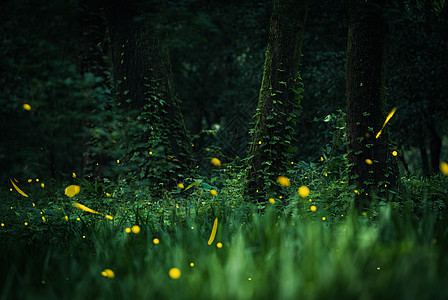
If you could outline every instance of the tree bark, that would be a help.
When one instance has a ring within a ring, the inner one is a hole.
[[[348,5],[349,26],[348,31],[347,66],[346,77],[347,117],[348,157],[350,165],[350,184],[354,185],[359,194],[356,196],[355,205],[359,210],[364,210],[368,205],[373,192],[379,193],[386,186],[390,188],[395,186],[398,169],[396,162],[392,157],[389,147],[389,135],[386,127],[377,139],[376,135],[381,129],[386,118],[385,80],[384,74],[385,56],[385,36],[386,26],[382,14],[381,1],[349,0]]]
[[[90,71],[94,76],[105,79],[91,88],[95,88],[100,85],[106,85],[107,74],[108,68],[103,58],[106,54],[105,42],[106,40],[106,23],[104,17],[104,11],[98,1],[84,0],[79,0],[79,6],[80,12],[79,16],[80,34],[78,39],[80,52],[79,53],[79,70],[82,76]],[[84,119],[85,133],[83,139],[82,170],[82,176],[90,178],[92,177],[101,178],[102,174],[103,156],[98,150],[98,145],[99,141],[91,134],[92,129],[98,125],[90,118]],[[95,101],[90,101],[91,105],[87,106],[83,108],[83,113],[88,116],[94,108]]]
[[[255,120],[255,127],[252,133],[248,156],[248,163],[246,192],[250,197],[262,199],[268,195],[273,196],[281,190],[275,181],[278,176],[285,175],[288,165],[290,166],[289,153],[293,150],[290,143],[293,138],[293,132],[292,127],[296,111],[300,106],[300,94],[302,87],[299,81],[299,63],[302,40],[308,9],[308,1],[284,0],[275,0],[270,23],[270,30],[265,60],[264,71]]]
[[[159,171],[168,173],[159,175],[159,179],[166,177],[172,186],[178,179],[179,175],[188,173],[192,166],[191,144],[188,138],[183,119],[175,93],[168,49],[164,41],[165,37],[162,29],[165,22],[165,7],[163,1],[151,1],[147,3],[140,1],[109,0],[106,7],[107,17],[111,38],[114,72],[115,94],[120,105],[130,113],[136,113],[135,117],[140,119],[145,129],[141,137],[141,141],[145,146],[135,150],[139,153],[140,166],[143,177],[150,177],[155,165],[161,166]],[[160,155],[148,156],[148,151],[157,147]],[[169,164],[172,168],[164,171],[163,163]]]

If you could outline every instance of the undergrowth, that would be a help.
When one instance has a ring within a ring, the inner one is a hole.
[[[100,183],[74,179],[69,184],[81,185],[81,192],[70,199],[64,193],[64,186],[46,184],[45,189],[36,181],[18,183],[29,197],[24,197],[13,189],[1,192],[0,229],[1,252],[0,299],[325,299],[442,299],[448,296],[447,221],[447,178],[438,176],[431,179],[402,178],[400,191],[394,201],[388,203],[379,198],[364,215],[353,214],[351,209],[354,193],[344,180],[328,176],[323,166],[299,164],[288,174],[293,184],[285,191],[288,196],[257,204],[247,203],[241,196],[241,173],[228,171],[232,166],[218,170],[215,179],[200,178],[188,179],[175,189],[159,196],[149,195],[142,186],[113,183],[107,179]],[[310,194],[304,199],[296,190],[303,185],[310,187]],[[214,221],[217,217],[217,234],[212,243],[208,245]],[[81,203],[98,213],[87,212],[73,206],[73,202]],[[172,268],[181,273],[169,273]],[[112,220],[106,218],[105,214],[113,216]]]

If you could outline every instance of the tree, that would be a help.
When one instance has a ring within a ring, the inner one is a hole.
[[[162,182],[172,185],[179,180],[178,176],[188,173],[192,166],[191,145],[189,141],[174,89],[169,54],[164,38],[165,9],[163,1],[152,1],[148,3],[133,1],[109,0],[106,5],[106,14],[110,32],[114,78],[115,95],[119,104],[131,117],[125,121],[132,125],[126,127],[127,145],[128,149],[127,157],[130,166],[134,166],[136,178],[157,180],[156,185]]]
[[[389,137],[386,129],[378,136],[386,117],[385,78],[384,73],[385,51],[385,39],[386,27],[379,1],[349,0],[348,5],[348,13],[349,19],[347,57],[346,86],[347,108],[347,133],[350,169],[350,183],[355,186],[358,193],[355,204],[358,209],[362,210],[366,207],[373,192],[380,192],[381,188],[395,186],[397,168],[389,147]]]
[[[274,7],[270,23],[270,30],[264,68],[264,72],[259,97],[257,111],[255,115],[255,127],[252,132],[248,157],[247,184],[246,193],[251,196],[265,196],[276,191],[279,186],[274,183],[277,177],[285,174],[288,164],[290,165],[289,154],[293,149],[290,145],[293,135],[292,127],[297,110],[300,106],[300,95],[302,88],[298,77],[300,55],[302,40],[308,7],[308,1],[275,0]]]
[[[107,80],[109,69],[105,57],[107,52],[106,41],[106,26],[103,9],[98,1],[79,0],[79,17],[80,29],[78,41],[79,47],[79,70],[82,76],[94,76],[96,82],[91,88],[99,90],[105,87],[109,88]],[[82,170],[82,175],[89,178],[93,176],[100,179],[103,175],[103,165],[105,162],[104,156],[99,146],[101,140],[92,133],[101,126],[104,128],[105,118],[98,118],[98,114],[94,115],[91,113],[98,110],[99,105],[110,110],[111,103],[97,103],[100,101],[104,101],[104,97],[92,97],[88,103],[83,108],[83,112],[87,118],[84,121],[85,132],[83,137]],[[95,96],[98,94],[92,93]]]

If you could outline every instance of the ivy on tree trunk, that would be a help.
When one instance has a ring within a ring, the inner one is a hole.
[[[385,42],[386,24],[383,18],[381,1],[349,0],[348,5],[348,12],[349,20],[347,58],[346,85],[347,109],[347,132],[350,169],[350,182],[355,188],[357,194],[355,204],[359,210],[363,210],[367,207],[373,193],[387,193],[387,190],[395,186],[398,169],[395,160],[392,156],[392,149],[388,149],[390,142],[387,127],[383,130],[381,135],[377,138],[377,133],[381,130],[387,114],[386,106],[384,69],[385,63]]]
[[[178,181],[180,176],[188,174],[192,168],[191,144],[188,137],[174,87],[170,60],[163,29],[166,22],[164,1],[153,1],[149,3],[134,1],[109,0],[106,6],[106,10],[111,39],[114,74],[115,95],[120,105],[130,114],[132,118],[138,120],[138,127],[133,130],[134,140],[130,146],[129,158],[134,165],[138,167],[138,178],[150,179],[157,187],[161,183],[172,186]]]
[[[276,0],[270,22],[270,30],[265,60],[264,71],[257,109],[255,116],[255,127],[251,133],[251,138],[248,159],[246,194],[252,198],[260,198],[278,193],[280,187],[274,182],[278,176],[284,176],[290,163],[290,153],[294,151],[290,144],[294,136],[293,125],[300,106],[302,87],[299,75],[299,64],[303,33],[307,15],[308,1],[284,0]]]

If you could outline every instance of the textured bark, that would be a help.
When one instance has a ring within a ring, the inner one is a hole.
[[[107,65],[103,58],[106,53],[105,47],[106,33],[106,25],[104,17],[104,11],[98,1],[84,0],[79,0],[80,11],[79,18],[80,28],[79,47],[80,51],[79,56],[79,70],[82,75],[89,72],[98,77],[104,78],[104,81],[98,84],[105,84],[107,77]],[[86,131],[83,140],[82,175],[89,178],[94,177],[98,178],[102,177],[102,168],[103,162],[102,155],[96,150],[98,142],[90,133],[91,129],[97,127],[95,123],[90,117],[83,121]],[[83,111],[87,116],[95,107],[88,106],[83,108]]]
[[[278,176],[285,175],[289,163],[288,158],[289,145],[293,110],[298,108],[299,103],[298,96],[294,90],[300,88],[298,80],[299,62],[302,41],[308,6],[308,1],[285,0],[275,0],[273,12],[270,23],[270,30],[265,60],[264,71],[255,120],[255,127],[251,139],[248,157],[247,184],[246,194],[250,196],[263,196],[274,193],[279,185],[273,184]]]
[[[187,174],[192,165],[191,145],[188,139],[183,119],[175,93],[168,49],[164,41],[164,35],[162,30],[165,20],[165,9],[163,1],[153,1],[149,3],[136,1],[111,0],[107,2],[106,10],[111,39],[114,71],[115,94],[120,104],[130,112],[136,112],[140,115],[145,115],[142,119],[146,124],[148,129],[142,136],[142,142],[145,143],[149,140],[159,140],[165,152],[165,159],[176,165],[176,172],[165,175],[172,178],[171,185],[175,182],[178,174]]]
[[[389,189],[397,183],[395,178],[397,170],[396,162],[392,159],[391,152],[388,148],[389,138],[386,127],[377,139],[376,134],[380,131],[387,114],[386,109],[384,67],[385,57],[385,44],[384,39],[386,26],[382,16],[381,1],[349,0],[348,4],[349,26],[348,33],[346,93],[347,101],[347,132],[350,168],[350,181],[360,193],[357,197],[355,203],[358,209],[363,210],[368,204],[372,192],[377,192],[387,184]],[[372,164],[365,163],[367,159],[372,160]]]

